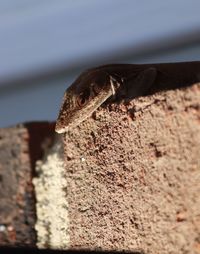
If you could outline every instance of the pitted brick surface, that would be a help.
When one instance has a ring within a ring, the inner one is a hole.
[[[196,85],[186,89],[163,92],[155,95],[141,98],[132,101],[128,104],[112,105],[106,105],[98,109],[93,116],[88,119],[70,133],[65,135],[65,164],[68,187],[66,192],[69,206],[70,230],[70,244],[72,248],[112,250],[128,250],[143,249],[145,253],[200,253],[200,150],[200,85]]]
[[[50,144],[54,133],[54,124],[42,122],[34,123],[23,124],[7,128],[0,129],[0,245],[27,246],[25,245],[34,246],[36,243],[36,235],[34,227],[36,218],[35,209],[35,202],[34,191],[32,183],[32,177],[34,174],[35,161],[41,157],[45,148]],[[42,141],[46,141],[46,144]]]

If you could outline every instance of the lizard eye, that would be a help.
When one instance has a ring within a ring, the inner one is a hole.
[[[90,97],[90,90],[88,89],[87,88],[84,92],[80,93],[80,94],[77,98],[77,104],[81,107],[85,105],[88,101]]]

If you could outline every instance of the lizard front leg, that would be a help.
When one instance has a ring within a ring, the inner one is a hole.
[[[157,72],[156,68],[152,67],[150,67],[146,69],[136,74],[137,73],[134,73],[127,78],[124,82],[125,89],[126,93],[125,97],[128,99],[132,99],[139,96],[146,95],[156,80]]]

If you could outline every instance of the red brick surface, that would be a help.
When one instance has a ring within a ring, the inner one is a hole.
[[[29,245],[34,246],[36,242],[36,236],[34,226],[36,217],[35,210],[35,203],[34,192],[32,182],[32,178],[34,171],[35,161],[41,158],[45,147],[50,146],[54,132],[54,124],[43,122],[29,123],[8,128],[0,129],[0,245],[11,245],[20,246]]]

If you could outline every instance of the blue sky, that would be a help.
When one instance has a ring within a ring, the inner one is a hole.
[[[139,52],[155,50],[160,47],[165,47],[182,44],[189,39],[199,41],[200,35],[200,0],[185,1],[175,0],[162,1],[158,0],[85,0],[61,0],[57,1],[51,0],[0,0],[0,89],[0,126],[4,126],[27,120],[55,120],[57,110],[63,91],[78,74],[85,68],[97,65],[120,60],[134,62],[133,56]],[[195,48],[186,48],[184,52],[177,51],[158,55],[136,59],[141,62],[146,61],[166,61],[197,60],[199,56],[200,45],[196,43]],[[69,70],[73,68],[74,72],[62,77],[41,82],[28,82],[18,87],[14,81],[26,78],[31,79],[45,73],[53,74],[60,70]],[[50,97],[51,104],[47,102]]]

